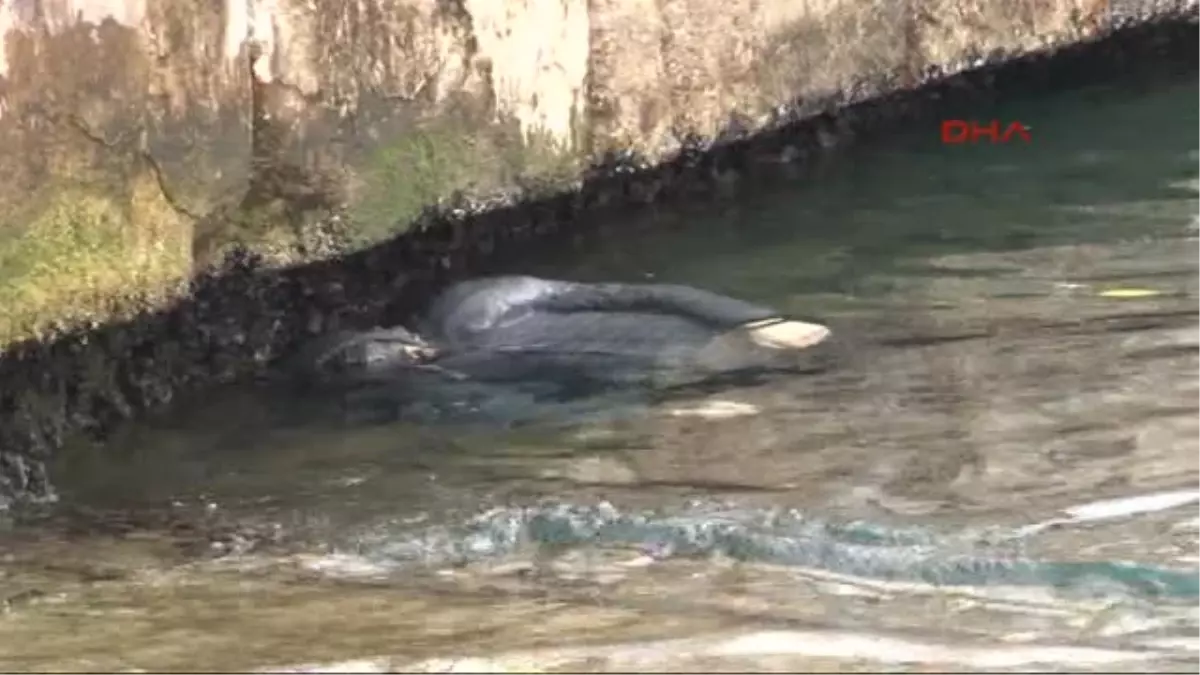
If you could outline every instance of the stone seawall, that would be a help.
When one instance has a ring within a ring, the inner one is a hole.
[[[0,266],[0,344],[45,333],[52,322],[106,321],[149,305],[161,306],[182,292],[188,278],[241,242],[280,263],[309,261],[386,239],[404,230],[425,206],[461,193],[476,197],[571,183],[586,165],[610,152],[634,152],[654,162],[696,139],[767,128],[794,101],[803,113],[819,113],[838,100],[915,84],[930,74],[1102,35],[1121,13],[1116,0],[356,0],[228,0],[195,4],[177,0],[11,0],[0,4]],[[1133,0],[1144,12],[1179,10],[1182,0]],[[324,227],[334,214],[339,225],[335,243]]]
[[[167,403],[181,392],[254,374],[309,336],[339,327],[374,325],[398,318],[437,285],[454,276],[493,269],[509,260],[565,245],[559,234],[579,234],[623,211],[646,203],[698,198],[750,175],[759,184],[788,167],[801,170],[836,148],[936,114],[943,106],[1051,90],[1082,82],[1102,80],[1133,67],[1154,68],[1163,63],[1181,63],[1195,69],[1197,47],[1194,5],[1184,5],[1091,39],[1014,58],[996,54],[994,64],[947,76],[927,67],[910,82],[861,80],[860,87],[775,107],[769,119],[714,134],[685,134],[681,150],[608,153],[565,185],[526,185],[518,195],[491,203],[457,196],[423,211],[406,234],[342,254],[283,268],[254,241],[223,249],[218,265],[207,268],[160,306],[144,304],[120,319],[77,328],[64,324],[35,339],[12,344],[0,359],[0,497],[48,498],[53,496],[42,462],[69,434],[84,433],[98,437],[135,413]],[[334,210],[317,221],[343,235],[354,213]],[[284,210],[299,199],[279,199]],[[141,163],[152,168],[158,164],[143,157]]]

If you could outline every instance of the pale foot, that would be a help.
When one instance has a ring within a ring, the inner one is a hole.
[[[802,349],[816,345],[825,340],[832,333],[827,327],[817,324],[793,320],[769,319],[746,324],[743,328],[754,343],[765,348],[776,349]]]

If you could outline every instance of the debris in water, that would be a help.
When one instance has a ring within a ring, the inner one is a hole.
[[[670,411],[671,416],[678,417],[700,417],[706,419],[725,419],[744,416],[754,415],[760,412],[759,408],[751,404],[734,401],[720,400],[713,400],[693,406],[676,408]]]
[[[1135,299],[1151,297],[1162,295],[1162,292],[1154,289],[1142,288],[1116,288],[1099,291],[1098,295],[1102,297],[1116,299]]]
[[[1200,492],[1193,490],[1182,490],[1180,491],[1163,492],[1092,502],[1068,508],[1063,511],[1076,520],[1090,520],[1107,519],[1136,514],[1164,510],[1200,501]]]
[[[1148,494],[1090,502],[1064,509],[1063,512],[1067,517],[1052,519],[1029,525],[1017,530],[1017,536],[1026,536],[1052,527],[1101,520],[1108,520],[1138,514],[1165,510],[1195,502],[1200,502],[1200,492],[1192,490],[1182,490]]]

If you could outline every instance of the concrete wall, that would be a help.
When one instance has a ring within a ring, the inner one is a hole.
[[[327,254],[332,237],[313,223],[339,223],[338,246],[381,239],[405,227],[424,205],[458,191],[489,195],[533,181],[568,182],[588,160],[612,149],[634,150],[652,159],[672,151],[691,135],[709,138],[732,126],[752,130],[765,124],[783,103],[884,89],[919,80],[930,67],[951,71],[999,51],[1011,53],[1079,39],[1105,28],[1111,13],[1104,0],[196,0],[3,0],[0,4],[0,303],[0,344],[41,332],[48,319],[108,319],[132,298],[160,302],[180,289],[179,282],[233,241],[247,241],[288,261]]]

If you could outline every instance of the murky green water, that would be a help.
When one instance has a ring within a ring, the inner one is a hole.
[[[717,208],[658,214],[577,256],[527,270],[552,277],[685,282],[778,307],[831,325],[835,339],[801,357],[793,374],[701,392],[586,422],[499,428],[348,423],[254,391],[230,390],[120,432],[104,455],[82,446],[65,453],[57,474],[68,509],[10,531],[2,571],[8,610],[0,619],[0,669],[239,669],[339,663],[346,670],[610,669],[1165,669],[1194,667],[1197,647],[1197,436],[1197,87],[1192,74],[1178,80],[1083,91],[978,114],[1030,125],[1031,145],[942,147],[935,125],[827,167],[821,179]]]

